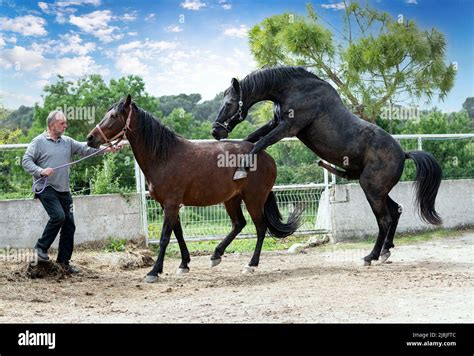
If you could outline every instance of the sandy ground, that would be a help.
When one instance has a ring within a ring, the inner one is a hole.
[[[362,266],[361,259],[369,250],[339,249],[324,252],[321,248],[306,249],[296,255],[283,252],[263,253],[258,272],[246,276],[240,272],[250,258],[250,254],[233,254],[224,257],[220,266],[209,269],[209,256],[192,257],[190,274],[180,275],[175,273],[180,260],[168,258],[165,262],[165,272],[156,284],[145,284],[142,279],[150,267],[120,269],[117,260],[122,255],[93,252],[77,252],[74,257],[75,264],[83,268],[80,275],[61,278],[32,279],[25,277],[25,265],[0,260],[0,323],[21,322],[40,322],[79,323],[83,322],[182,323],[246,322],[251,323],[358,323],[374,322],[443,323],[474,322],[474,231],[460,233],[458,237],[432,240],[428,242],[400,246],[393,249],[389,264],[374,264],[369,267]]]

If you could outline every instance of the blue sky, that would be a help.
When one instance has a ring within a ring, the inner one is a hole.
[[[304,15],[306,3],[311,2],[318,13],[337,29],[341,27],[341,4],[339,0],[306,1],[218,0],[182,0],[142,1],[82,0],[26,1],[0,0],[0,103],[11,109],[41,101],[42,86],[55,81],[57,73],[74,80],[86,74],[99,73],[107,80],[135,73],[145,78],[147,91],[156,96],[184,93],[201,93],[204,99],[210,99],[228,86],[232,77],[243,77],[257,67],[251,55],[246,35],[247,30],[267,17],[285,12]],[[444,111],[458,111],[467,96],[474,96],[474,0],[371,0],[371,5],[396,17],[401,14],[407,19],[413,19],[423,30],[435,27],[447,36],[447,62],[457,62],[458,73],[454,87],[443,103],[435,99],[429,104],[419,103],[423,108],[436,106]]]

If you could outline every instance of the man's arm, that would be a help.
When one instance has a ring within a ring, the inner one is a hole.
[[[41,177],[43,169],[34,162],[39,158],[38,140],[33,140],[29,145],[22,159],[22,166],[29,174],[33,175],[37,179]]]
[[[71,143],[72,154],[74,155],[76,154],[81,156],[82,157],[93,154],[94,153],[100,150],[100,148],[93,148],[86,145],[88,144],[83,144],[71,138],[70,137]]]

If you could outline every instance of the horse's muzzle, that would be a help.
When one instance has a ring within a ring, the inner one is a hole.
[[[212,131],[211,132],[212,136],[216,139],[219,140],[227,138],[228,134],[228,133],[224,128],[220,127],[213,127]]]
[[[97,139],[97,138],[92,135],[89,135],[87,138],[87,144],[89,147],[98,148],[100,146],[100,142]]]

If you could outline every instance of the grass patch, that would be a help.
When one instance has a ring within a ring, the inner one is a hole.
[[[394,242],[396,246],[418,243],[433,240],[445,238],[451,238],[459,236],[463,230],[434,229],[420,232],[396,234]],[[266,237],[263,244],[262,251],[278,251],[285,250],[295,243],[306,243],[310,236],[292,236],[292,237],[281,239]],[[375,235],[360,241],[348,242],[333,244],[326,244],[318,247],[318,250],[322,252],[338,250],[357,249],[371,249],[375,241]],[[216,241],[192,242],[187,242],[187,246],[189,251],[192,256],[212,254],[214,250],[221,240]],[[226,248],[226,253],[253,253],[257,239],[253,238],[251,239],[236,239]],[[180,258],[180,253],[178,243],[173,243],[168,245],[166,256],[173,258]],[[158,252],[159,247],[158,243],[148,246],[154,253]]]
[[[123,239],[113,238],[109,237],[105,246],[104,249],[107,252],[121,252],[125,251],[127,243],[127,239]]]
[[[285,250],[295,243],[303,243],[308,240],[308,236],[294,236],[283,239],[278,239],[270,237],[266,237],[263,244],[262,251],[274,251]],[[186,242],[189,251],[192,256],[203,255],[208,255],[212,254],[217,246],[220,242],[220,240],[214,241],[192,242]],[[256,243],[256,238],[249,239],[236,239],[226,248],[226,253],[251,253],[254,251]],[[166,252],[166,257],[176,258],[180,257],[179,245],[176,242],[168,245]],[[153,252],[157,253],[159,249],[159,244],[154,244],[149,246]]]

